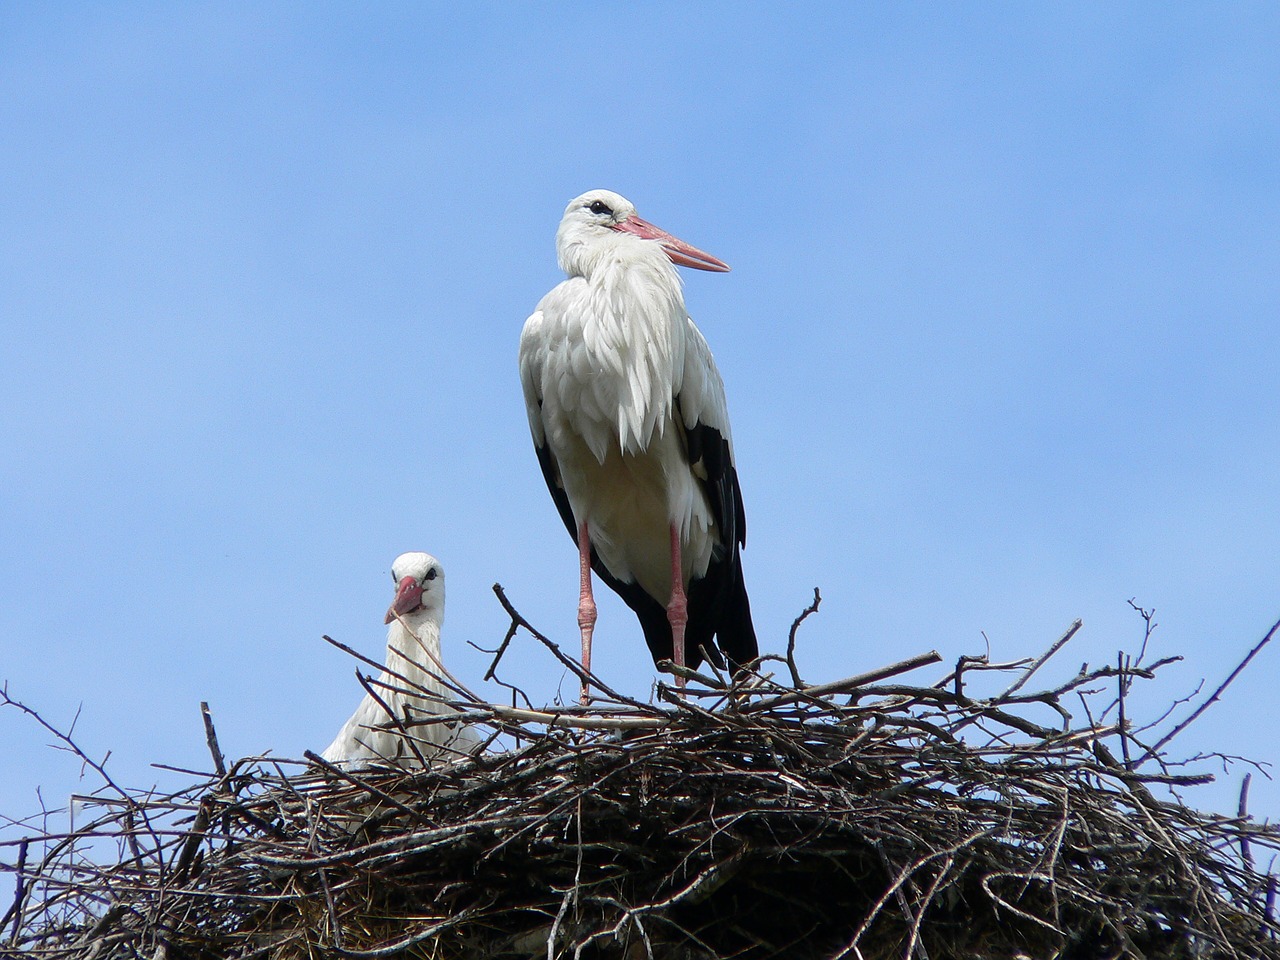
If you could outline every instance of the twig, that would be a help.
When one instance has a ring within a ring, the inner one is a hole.
[[[209,825],[213,798],[208,797],[200,804],[190,831],[184,841],[174,869],[174,882],[179,888],[187,883],[201,845],[206,838],[206,831]]]
[[[568,669],[584,683],[588,682],[611,700],[641,706],[638,702],[619,694],[576,661],[562,653],[560,647],[532,626],[515,608],[508,599],[500,584],[495,583],[492,589],[512,621],[512,627],[520,626],[527,630],[534,638],[538,640]],[[498,655],[505,649],[508,641],[504,640]],[[491,666],[490,671],[496,666],[498,657]],[[514,637],[514,629],[509,634]]]
[[[429,765],[418,746],[415,738],[407,729],[404,721],[374,689],[371,679],[362,674],[357,670],[355,674],[357,680],[366,693],[378,706],[391,724],[401,735],[396,742],[407,746],[412,752],[418,766],[424,768]],[[380,758],[392,764],[396,758]],[[363,743],[362,745],[374,752],[373,748]]]
[[[216,774],[220,779],[226,775],[226,768],[224,756],[220,748],[209,706],[206,701],[200,701],[200,708],[206,736],[206,742],[213,760]]]
[[[1132,609],[1140,615],[1144,621],[1144,637],[1135,663],[1140,664],[1145,656],[1148,644],[1158,624],[1153,619],[1156,612],[1154,608],[1148,610],[1136,604],[1136,598],[1129,598],[1128,603]]]
[[[102,764],[90,758],[69,735],[63,733],[46,721],[38,712],[9,696],[6,684],[0,687],[0,705],[13,706],[33,719],[48,732],[65,745],[67,749],[98,774],[106,785],[126,801],[132,802],[130,795],[113,780]]]
[[[1025,673],[999,696],[994,699],[997,703],[1007,699],[1018,690],[1050,659],[1069,642],[1082,627],[1082,619],[1076,619],[1062,636],[1024,672]]]
[[[1119,651],[1117,655],[1117,692],[1119,737],[1126,771],[1133,772],[1133,766],[1129,751],[1129,741],[1125,707],[1126,685],[1126,658],[1123,651]]]
[[[453,675],[434,652],[430,650],[402,614],[396,613],[396,619],[404,629],[414,640],[418,648],[431,662],[433,669],[429,669],[423,664],[408,656],[402,651],[398,651],[400,656],[440,684],[458,694],[464,699],[472,703],[483,703],[480,698]]]
[[[492,716],[518,723],[534,723],[554,727],[588,730],[612,730],[616,731],[660,729],[670,724],[669,718],[662,716],[575,716],[571,709],[563,712],[539,711],[492,704],[485,708]]]
[[[953,690],[958,702],[963,702],[965,697],[964,692],[963,676],[965,668],[971,664],[978,666],[986,666],[989,662],[987,655],[973,656],[961,654],[957,661],[952,676],[954,681]]]
[[[361,653],[348,645],[325,634],[322,639],[342,651],[379,671],[380,675],[384,674],[393,678],[405,685],[405,692],[419,698],[458,709],[466,709],[475,705],[471,700],[452,700],[442,696],[439,692],[422,686],[390,666],[379,662]],[[443,680],[424,668],[423,665],[406,656],[400,655],[408,662],[442,682]]]
[[[797,689],[804,686],[797,667],[794,656],[797,632],[801,624],[811,615],[817,613],[821,600],[819,588],[815,586],[813,600],[800,614],[793,622],[789,630],[786,661],[792,677],[793,684]]]
[[[1194,721],[1210,706],[1217,701],[1225,690],[1253,659],[1271,640],[1280,626],[1280,621],[1277,621],[1258,644],[1256,644],[1223,682],[1197,709],[1145,752],[1134,765],[1136,769],[1149,759],[1157,755],[1161,748],[1169,742]]]
[[[935,651],[929,651],[880,669],[829,683],[814,685],[769,699],[756,702],[742,707],[743,712],[763,712],[804,699],[814,699],[852,691],[887,678],[906,673],[924,666],[939,662],[943,658]]]
[[[357,778],[310,750],[305,750],[304,757],[309,761],[315,764],[334,776],[364,791],[380,800],[389,804],[414,820],[420,819],[420,815],[414,811],[410,807],[387,792],[376,787],[366,778]]]
[[[1242,781],[1237,808],[1237,817],[1242,822],[1248,819],[1248,797],[1252,774],[1245,773]],[[1253,859],[1249,843],[1248,833],[1242,832],[1240,836],[1240,842],[1241,858],[1246,870],[1253,871]]]
[[[27,895],[26,870],[29,842],[28,838],[24,838],[19,842],[18,855],[14,870],[15,878],[15,888],[14,899],[11,906],[0,920],[0,931],[7,925],[13,919],[13,928],[9,941],[12,946],[17,943],[21,928],[23,906]]]

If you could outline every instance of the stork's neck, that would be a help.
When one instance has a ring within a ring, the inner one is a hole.
[[[655,367],[653,372],[669,383],[673,372],[669,364],[682,365],[684,328],[687,321],[680,276],[660,245],[626,235],[616,235],[582,247],[583,255],[575,265],[583,269],[577,274],[587,282],[588,309],[582,319],[587,350],[612,352],[624,350],[631,363]]]
[[[440,635],[440,623],[436,618],[406,619],[412,628],[412,634],[398,618],[389,625],[388,634],[387,668],[420,685],[435,689],[439,687],[439,683],[432,678],[428,671],[439,673],[439,669],[432,663],[432,655],[438,660],[441,654]]]
[[[634,453],[646,449],[655,435],[662,433],[682,384],[687,318],[678,274],[659,245],[638,240],[624,248],[628,256],[599,261],[587,280],[590,306],[583,319],[583,342],[592,372],[592,391],[622,452]],[[604,448],[588,439],[597,458],[603,463]]]

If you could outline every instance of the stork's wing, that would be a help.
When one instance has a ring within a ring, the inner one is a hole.
[[[520,376],[529,424],[535,445],[539,448],[545,445],[545,429],[541,415],[541,372],[545,359],[546,341],[543,333],[544,321],[542,311],[537,309],[526,321],[521,334],[518,357]]]
[[[527,319],[522,332],[519,349],[519,368],[528,419],[538,461],[548,488],[562,520],[576,544],[577,529],[571,506],[564,489],[557,462],[546,439],[546,429],[542,417],[542,398],[541,394],[542,368],[545,361],[546,342],[543,329],[543,313],[538,309]]]
[[[676,400],[682,425],[685,431],[691,469],[703,484],[721,535],[721,548],[732,554],[734,544],[746,546],[746,525],[742,497],[733,461],[732,442],[724,386],[708,344],[694,323],[689,318],[682,385]]]

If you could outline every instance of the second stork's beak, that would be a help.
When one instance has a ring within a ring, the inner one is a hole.
[[[643,239],[656,240],[660,242],[670,260],[675,264],[702,270],[717,272],[728,272],[731,268],[719,259],[690,245],[637,216],[633,215],[624,221],[611,227],[616,231],[630,233]]]
[[[416,579],[407,575],[400,580],[395,598],[386,615],[385,623],[389,624],[399,616],[409,613],[421,606],[422,586]]]

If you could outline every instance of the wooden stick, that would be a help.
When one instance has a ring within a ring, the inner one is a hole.
[[[757,701],[742,707],[742,713],[757,713],[808,698],[818,698],[846,692],[941,661],[942,657],[937,651],[929,651],[888,666],[840,680],[811,686],[766,700]]]

